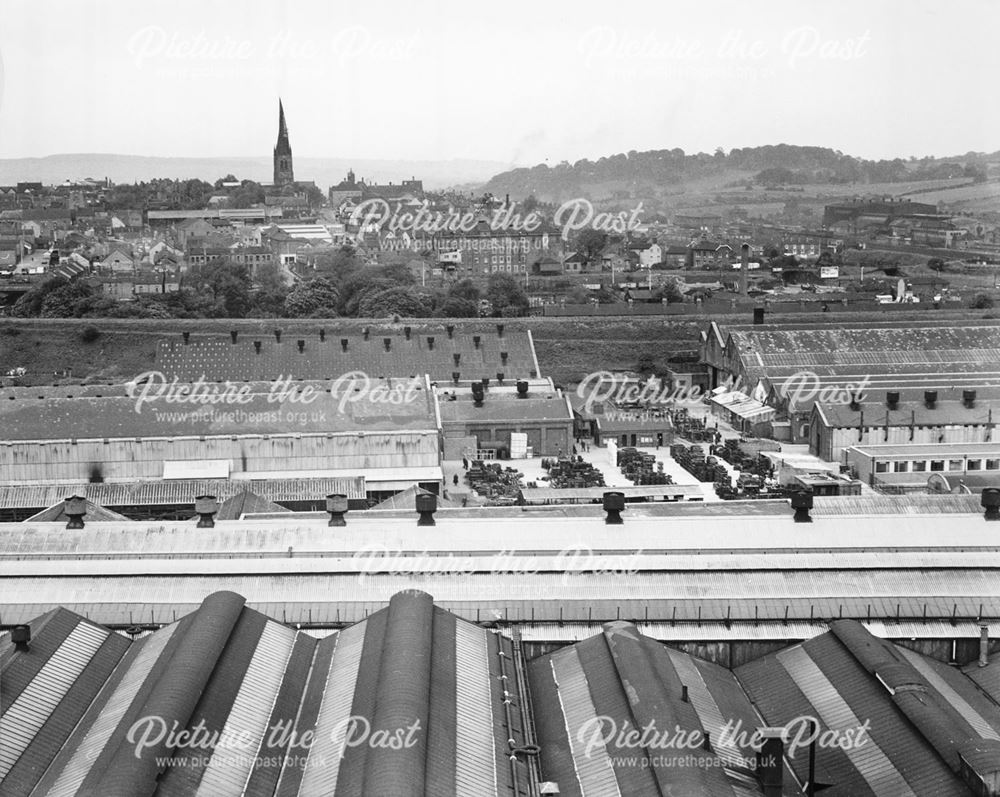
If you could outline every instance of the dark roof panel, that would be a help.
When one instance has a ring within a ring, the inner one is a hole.
[[[773,655],[749,663],[737,668],[736,673],[743,687],[768,724],[774,726],[789,724],[793,719],[815,717],[815,709],[796,684],[787,670],[778,664]],[[836,788],[823,792],[834,797],[878,797],[852,764],[842,749],[832,747],[816,751],[816,779],[818,783],[835,784]],[[785,755],[801,783],[808,780],[808,752],[800,749],[794,750],[788,748]]]
[[[176,376],[181,381],[205,380],[266,381],[289,377],[299,380],[331,380],[351,372],[362,372],[373,379],[385,377],[400,379],[428,374],[432,380],[450,381],[452,371],[459,371],[467,378],[494,377],[497,372],[504,372],[510,379],[527,378],[539,368],[530,333],[511,329],[500,336],[495,329],[482,331],[454,330],[451,338],[444,327],[435,325],[414,325],[409,339],[398,333],[398,327],[388,332],[373,326],[367,340],[356,332],[338,333],[336,329],[328,328],[323,342],[316,336],[285,335],[279,343],[270,335],[259,337],[261,353],[256,354],[253,336],[240,336],[234,345],[229,337],[192,337],[188,345],[177,339],[159,341],[156,358],[157,366],[170,379]],[[297,345],[299,338],[306,341],[301,353]],[[384,338],[390,339],[390,349],[384,347]],[[340,339],[349,341],[345,352]],[[459,365],[454,362],[454,354],[459,354]],[[473,337],[479,337],[479,346],[475,344]],[[433,348],[427,337],[434,337]]]
[[[244,607],[202,693],[201,698],[184,727],[190,733],[197,727],[204,728],[207,734],[221,734],[239,693],[240,687],[250,665],[254,650],[268,621],[266,617]],[[204,756],[193,756],[182,766],[172,766],[166,770],[158,788],[158,793],[164,797],[179,796],[194,793],[198,788],[207,767],[207,763]]]
[[[30,745],[3,779],[3,794],[7,797],[27,797],[62,748],[128,648],[130,642],[119,634],[106,634],[96,652],[72,683],[31,741]],[[11,718],[5,717],[5,733],[12,733]],[[82,620],[77,627],[98,628]]]
[[[941,745],[926,736],[947,719],[934,702],[934,695],[923,691],[924,683],[895,646],[871,636],[860,624],[853,621],[835,621],[836,633],[827,633],[736,669],[741,682],[771,725],[784,725],[800,717],[817,717],[823,730],[855,731],[864,742],[841,749],[820,745],[816,759],[829,781],[854,793],[937,795],[966,795],[969,791],[949,766],[952,762],[941,755]],[[939,712],[925,724],[905,710],[905,699],[918,698],[927,711]],[[801,777],[805,774],[804,757],[800,753],[791,762]],[[874,665],[878,670],[878,677],[868,668]],[[864,728],[861,738],[856,730]]]
[[[617,730],[624,730],[627,725],[638,728],[644,727],[633,714],[634,707],[630,702],[648,700],[651,696],[650,691],[655,686],[650,680],[639,684],[625,680],[617,670],[603,633],[581,643],[576,648],[580,663],[585,671],[591,701],[597,716],[611,718]],[[623,795],[656,793],[657,787],[654,773],[645,762],[646,750],[618,745],[616,737],[606,748],[612,760],[619,789]],[[586,743],[594,737],[590,734],[595,731],[600,736],[606,729],[594,727],[589,733],[586,728],[570,727],[568,731]],[[641,687],[645,689],[644,695],[626,694],[626,689],[634,690]],[[649,709],[656,710],[656,705],[650,705]]]
[[[4,639],[5,644],[0,662],[0,673],[3,679],[3,688],[0,692],[0,713],[6,713],[11,705],[42,668],[54,652],[58,649],[81,620],[79,616],[62,608],[56,608],[28,624],[31,630],[30,653],[17,651],[11,642],[9,636]]]
[[[428,794],[452,794],[455,790],[457,759],[455,752],[457,731],[456,680],[456,624],[458,620],[454,615],[435,606],[433,621],[433,638],[430,689],[430,706],[427,749],[426,788]]]
[[[622,795],[698,794],[723,796],[761,794],[749,739],[762,723],[732,673],[642,636],[632,623],[618,622],[606,624],[603,633],[532,662],[529,669],[542,752],[543,775],[549,780],[557,780],[563,794],[603,795],[615,790]],[[785,794],[800,794],[790,772],[785,778]],[[636,745],[634,733],[647,735],[646,743]],[[732,735],[742,727],[744,735],[737,743]]]
[[[307,681],[293,730],[315,729],[323,695],[327,686],[327,678],[340,635],[338,634],[323,639],[315,646]],[[275,797],[296,797],[299,793],[303,776],[305,772],[310,749],[304,746],[299,748],[290,749],[286,755]]]
[[[986,667],[980,667],[976,661],[963,668],[963,672],[987,695],[996,703],[1000,705],[1000,653],[996,653],[988,657]]]
[[[269,735],[275,729],[279,729],[276,736],[270,738],[251,774],[244,792],[244,797],[272,797],[285,767],[278,762],[291,762],[288,767],[300,769],[300,765],[295,764],[293,757],[301,755],[302,751],[298,746],[292,747],[297,740],[287,731],[294,728],[300,707],[303,703],[304,692],[317,651],[317,640],[305,634],[297,634],[294,646],[285,667],[284,678],[275,700],[267,727]],[[336,640],[336,633],[327,639]]]
[[[246,489],[229,497],[219,505],[219,509],[215,517],[216,520],[239,519],[245,514],[262,513],[288,513],[292,511],[258,495],[248,489]]]
[[[353,698],[350,705],[350,716],[363,717],[370,719],[374,716],[377,697],[379,668],[383,654],[388,616],[388,609],[383,609],[373,614],[366,620],[363,646],[361,650],[356,682],[353,688]],[[337,787],[347,793],[361,793],[365,780],[365,769],[367,752],[364,746],[354,746],[344,749],[337,779]]]
[[[161,666],[159,677],[140,693],[141,701],[133,705],[131,715],[127,717],[127,727],[145,717],[159,717],[170,729],[176,721],[181,728],[186,724],[211,676],[243,610],[245,599],[233,592],[217,592],[207,597],[199,608],[174,635],[172,653],[158,662]],[[173,752],[166,738],[146,746],[137,757],[135,744],[122,735],[116,748],[109,749],[111,754],[90,788],[97,794],[144,794],[152,791],[162,768],[159,760]]]
[[[541,767],[547,780],[558,783],[562,797],[583,797],[574,769],[571,751],[571,744],[563,717],[558,687],[553,675],[551,656],[546,656],[530,661],[527,667],[534,713],[534,721],[537,735],[546,742],[541,745],[540,758]]]
[[[111,510],[107,509],[88,499],[86,499],[86,512],[83,519],[87,522],[129,521],[127,517]],[[28,518],[25,522],[68,522],[68,517],[65,513],[65,505],[63,501],[59,501],[46,509]]]
[[[896,771],[917,795],[964,795],[967,791],[921,733],[909,724],[906,717],[893,702],[885,686],[868,672],[834,635],[827,633],[806,642],[802,646],[834,687],[842,700],[862,722],[869,721],[866,736],[885,755],[882,764],[872,763],[873,777],[885,778],[881,782],[899,783],[892,770]],[[859,748],[859,753],[867,752],[864,745]]]

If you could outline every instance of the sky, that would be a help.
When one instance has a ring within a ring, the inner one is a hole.
[[[283,100],[296,157],[437,160],[460,158],[529,165],[600,157],[633,150],[681,148],[690,152],[781,143],[824,146],[864,158],[941,156],[1000,149],[1000,106],[991,87],[1000,73],[1000,4],[994,0],[821,0],[710,0],[671,2],[506,0],[502,2],[277,0],[5,0],[0,45],[0,158],[87,153],[198,157],[269,155],[275,139],[278,96]]]

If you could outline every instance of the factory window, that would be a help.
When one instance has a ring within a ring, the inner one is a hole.
[[[894,463],[893,469],[895,471],[893,472],[902,473],[908,472],[909,468],[909,462],[905,461],[898,461]]]
[[[987,459],[985,462],[985,470],[996,470],[1000,469],[1000,459]]]
[[[930,460],[930,471],[944,471],[944,460]]]
[[[889,468],[889,463],[884,461],[875,461],[875,473],[884,473],[888,472]]]
[[[915,472],[923,472],[927,470],[927,461],[914,461],[912,469]]]
[[[949,461],[949,471],[964,471],[964,460],[960,459],[953,459]]]
[[[978,459],[969,459],[967,465],[967,470],[972,471],[977,471],[982,469],[982,461]]]

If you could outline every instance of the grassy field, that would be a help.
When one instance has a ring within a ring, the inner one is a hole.
[[[942,203],[950,205],[957,205],[966,210],[982,212],[989,211],[1000,211],[1000,181],[993,180],[988,182],[962,185],[957,187],[948,187],[926,192],[916,193],[911,195],[914,200],[933,204]]]
[[[750,190],[736,186],[716,186],[704,185],[701,190],[686,190],[681,194],[684,203],[675,203],[679,212],[710,214],[719,213],[722,208],[740,207],[752,215],[768,217],[780,214],[786,202],[795,202],[801,207],[811,207],[818,218],[826,204],[849,199],[856,196],[904,196],[919,202],[934,204],[939,202],[968,204],[971,210],[1000,210],[1000,184],[995,182],[972,186],[969,178],[963,177],[954,179],[889,183],[809,184],[800,186],[769,188],[756,184]]]
[[[635,195],[647,198],[647,213],[651,207],[660,211],[699,214],[713,214],[736,206],[755,216],[772,217],[782,214],[786,202],[793,201],[801,207],[808,206],[820,215],[824,205],[861,196],[897,196],[931,204],[945,203],[957,209],[970,212],[1000,212],[1000,180],[974,185],[969,177],[947,179],[882,183],[809,184],[768,188],[755,182],[748,191],[742,183],[754,181],[752,172],[727,172],[721,175],[686,181],[673,185],[634,184],[627,181],[608,181],[581,185],[581,190],[596,201],[603,201],[625,208],[636,200],[614,199],[616,194]]]
[[[827,197],[840,196],[850,197],[857,195],[885,195],[900,196],[912,194],[914,201],[926,201],[915,195],[924,195],[926,191],[947,189],[968,184],[972,181],[967,176],[949,179],[880,183],[814,184],[803,185],[805,192]]]

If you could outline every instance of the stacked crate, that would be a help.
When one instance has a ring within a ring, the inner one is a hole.
[[[502,466],[498,463],[490,463],[474,460],[466,474],[466,479],[471,487],[490,504],[501,505],[515,503],[520,499],[522,474],[513,468]]]
[[[604,478],[601,471],[579,456],[575,457],[549,460],[544,458],[541,466],[549,472],[549,485],[554,488],[577,488],[600,487],[605,486]]]
[[[694,444],[686,444],[682,442],[675,442],[670,448],[671,457],[701,482],[715,482],[721,479],[728,479],[728,474],[724,466],[722,466],[714,456],[706,457],[701,446]]]
[[[617,464],[627,478],[637,485],[651,485],[672,484],[672,478],[663,472],[663,464],[656,461],[655,457],[651,454],[639,451],[634,448],[623,448],[618,451],[617,458]]]

